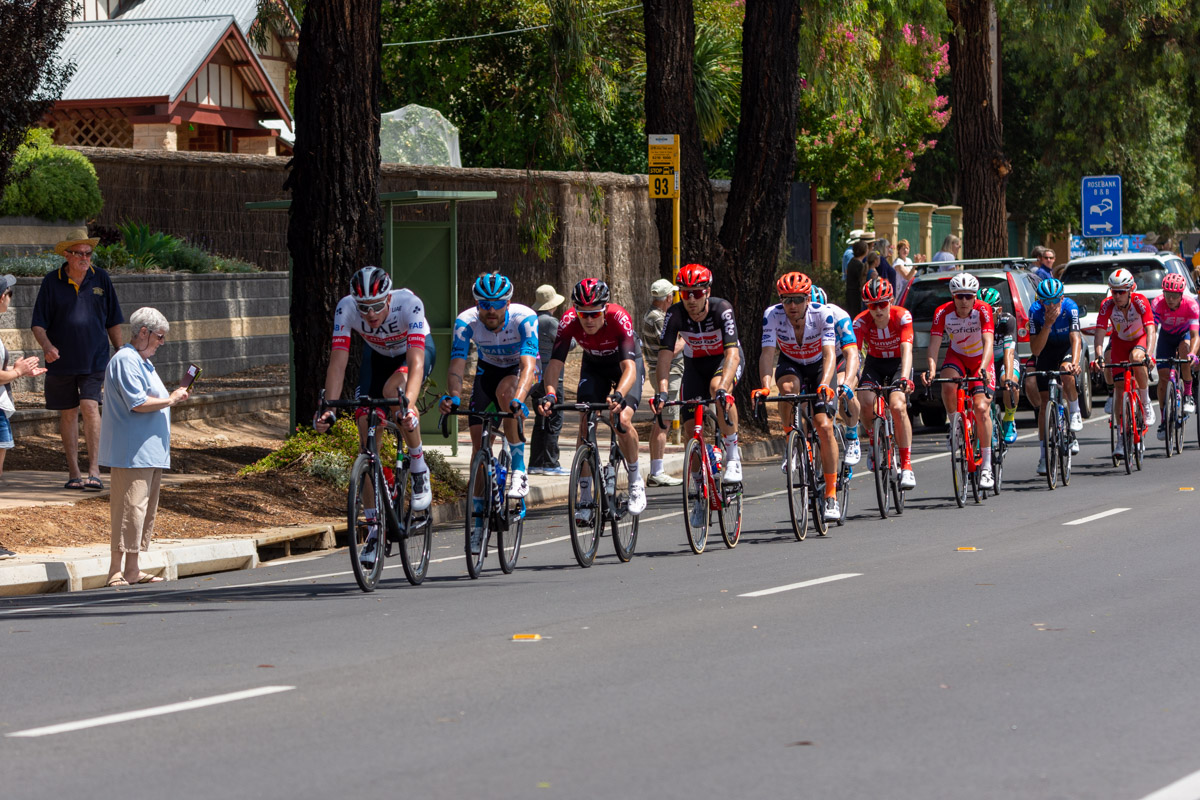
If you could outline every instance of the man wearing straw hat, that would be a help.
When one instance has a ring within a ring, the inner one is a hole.
[[[44,390],[47,409],[59,411],[60,430],[69,473],[65,489],[99,491],[104,487],[100,479],[98,457],[101,392],[111,346],[118,350],[122,345],[120,326],[124,319],[112,282],[107,273],[91,264],[93,250],[99,241],[96,237],[60,241],[54,251],[66,259],[62,266],[44,276],[33,308],[31,327],[34,336],[43,350],[47,371]],[[84,479],[80,470],[78,455],[78,429],[81,410],[89,462],[88,477]]]
[[[547,416],[536,415],[530,445],[531,454],[528,474],[565,475],[569,473],[559,464],[559,453],[558,440],[563,423],[563,411],[557,411]],[[540,366],[543,375],[549,361],[560,323],[554,314],[566,299],[551,285],[545,283],[536,289],[533,307],[538,313],[538,334]],[[529,397],[532,408],[546,393],[544,384],[540,381],[531,390]],[[557,386],[557,397],[563,398],[562,374],[560,374]]]

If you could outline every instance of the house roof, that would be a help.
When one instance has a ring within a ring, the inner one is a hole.
[[[257,12],[257,0],[139,0],[135,0],[131,3],[124,3],[117,16],[117,20],[159,20],[221,16],[233,16],[243,33],[248,33],[255,20]]]

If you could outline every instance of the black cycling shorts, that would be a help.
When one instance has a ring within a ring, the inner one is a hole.
[[[515,364],[508,367],[501,367],[489,364],[479,359],[477,367],[468,410],[475,412],[488,410],[489,406],[501,411],[509,410],[500,408],[496,395],[500,383],[509,376],[518,376],[520,371],[520,364]],[[472,413],[468,418],[469,426],[483,425],[483,418]]]
[[[724,355],[699,358],[685,358],[685,362],[680,394],[682,400],[708,399],[710,395],[710,386],[714,377],[722,374],[723,369]],[[744,353],[739,347],[739,353],[741,357],[734,377],[733,386],[740,380],[744,371]]]
[[[901,358],[876,358],[868,355],[864,361],[860,385],[874,384],[879,387],[885,387],[893,384],[905,378],[911,378],[906,374],[901,374]]]
[[[396,371],[407,366],[407,353],[396,356],[386,356],[379,353],[372,348],[364,346],[365,354],[360,371],[360,379],[356,392],[356,398],[365,397],[379,398],[383,396],[384,386]],[[436,363],[436,350],[432,336],[426,335],[425,343],[424,379],[429,377]]]
[[[1052,342],[1047,342],[1039,355],[1035,357],[1033,369],[1039,371],[1059,370],[1063,364],[1072,361],[1070,341],[1064,343]],[[1039,391],[1049,391],[1049,376],[1039,375],[1035,377]],[[1063,382],[1060,376],[1060,384]]]
[[[593,361],[585,357],[582,361],[577,396],[579,403],[599,403],[606,402],[609,395],[619,384],[622,372],[622,361],[608,363]],[[640,356],[634,360],[636,375],[633,387],[624,396],[626,405],[636,410],[640,403],[642,388],[645,382],[645,369],[643,360]]]
[[[823,359],[809,364],[803,364],[795,361],[781,353],[775,372],[775,377],[777,384],[781,377],[790,375],[795,376],[800,380],[796,391],[797,394],[815,393],[820,385],[823,368]],[[832,417],[836,414],[836,402],[831,403],[821,400],[815,400],[813,404],[814,413],[826,415]]]

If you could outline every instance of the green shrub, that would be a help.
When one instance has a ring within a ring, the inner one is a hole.
[[[182,244],[178,238],[162,232],[151,232],[148,224],[129,221],[117,227],[121,233],[124,245],[135,263],[135,270],[139,267],[143,270],[161,265],[168,255]]]
[[[161,266],[165,269],[195,273],[207,273],[213,271],[214,263],[214,258],[201,249],[189,244],[182,243],[161,256]]]
[[[260,270],[256,265],[239,259],[220,256],[213,256],[213,271],[220,273],[250,273],[259,272]]]
[[[80,153],[53,145],[50,131],[34,128],[16,152],[9,175],[11,181],[0,199],[0,215],[36,217],[48,221],[90,219],[99,213],[103,205],[96,173],[90,161]]]
[[[0,258],[0,274],[12,274],[16,276],[41,277],[62,265],[63,258],[53,253],[42,253],[34,255],[16,256]]]
[[[133,258],[123,244],[118,243],[110,245],[100,245],[94,248],[93,265],[110,272],[119,272],[130,271],[134,266]]]

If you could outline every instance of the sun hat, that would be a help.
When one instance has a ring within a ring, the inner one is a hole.
[[[84,238],[80,239],[72,239],[60,241],[54,248],[55,253],[65,257],[67,249],[82,244],[86,244],[94,249],[99,243],[99,238]]]
[[[0,294],[2,294],[16,285],[17,281],[16,277],[11,274],[7,274],[3,275],[0,275]]]
[[[535,310],[544,311],[555,309],[563,303],[565,299],[562,295],[558,294],[554,287],[548,284],[542,284],[535,291]]]
[[[676,285],[665,279],[658,279],[650,286],[650,293],[653,298],[657,299],[661,299],[672,296],[677,290]]]
[[[862,229],[853,229],[850,233],[846,241],[847,244],[853,244],[865,237],[866,232]]]

